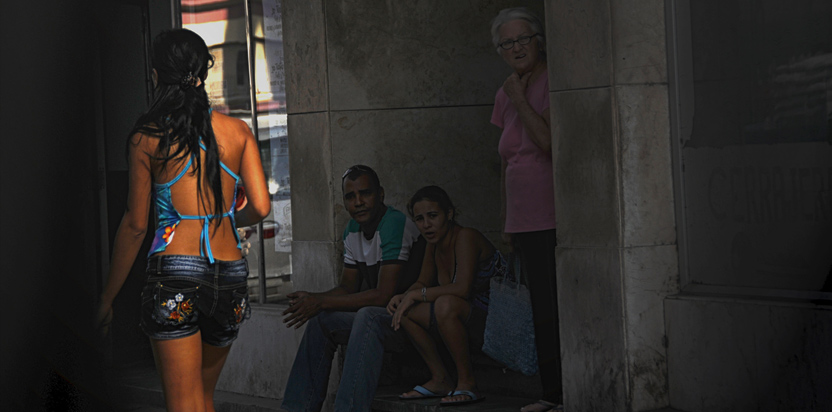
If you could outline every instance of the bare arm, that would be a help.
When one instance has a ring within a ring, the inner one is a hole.
[[[150,158],[148,153],[152,153],[155,149],[156,140],[136,133],[128,143],[128,155],[129,181],[127,207],[116,233],[112,257],[107,281],[100,298],[100,302],[97,317],[99,323],[110,313],[112,304],[129,274],[136,257],[146,235],[151,193],[151,180]]]
[[[426,288],[433,284],[437,275],[436,271],[434,258],[435,244],[428,244],[426,247],[420,272],[418,279],[409,287],[405,293],[399,294],[392,297],[387,305],[387,312],[392,315],[396,312],[404,297],[412,291],[418,291],[420,294],[422,287]]]
[[[384,307],[395,293],[396,282],[405,265],[397,263],[382,265],[379,270],[379,275],[377,287],[366,291],[357,292],[359,285],[355,285],[352,292],[348,294],[324,296],[323,303],[323,309],[328,310],[335,310],[350,311],[359,309],[363,307],[372,306]],[[345,287],[342,281],[342,287]]]
[[[241,122],[237,131],[245,136],[245,141],[240,168],[240,174],[246,194],[247,202],[243,208],[235,213],[235,219],[238,227],[250,226],[256,224],[269,214],[271,205],[257,142],[245,123]]]
[[[512,73],[504,83],[503,88],[518,113],[524,128],[528,135],[537,146],[546,153],[551,153],[551,140],[549,110],[548,108],[544,109],[543,113],[539,114],[533,109],[526,99],[525,93],[531,76],[531,71],[520,77],[516,73]],[[541,76],[547,75],[544,71]]]

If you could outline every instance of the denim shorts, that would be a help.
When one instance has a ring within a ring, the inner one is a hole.
[[[251,315],[247,287],[248,268],[246,259],[231,261],[216,261],[211,265],[206,257],[179,255],[158,255],[148,258],[147,273],[148,277],[141,296],[141,328],[151,339],[166,340],[182,338],[201,332],[201,338],[204,343],[219,347],[229,346],[236,338],[240,324]]]

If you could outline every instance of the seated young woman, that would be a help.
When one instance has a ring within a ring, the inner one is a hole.
[[[470,361],[468,333],[465,324],[476,319],[483,320],[487,309],[489,280],[493,274],[505,268],[505,261],[500,253],[484,235],[475,229],[463,227],[456,222],[456,211],[447,193],[437,186],[427,186],[417,191],[408,204],[408,211],[427,243],[419,279],[404,293],[393,297],[386,308],[393,317],[392,325],[395,330],[403,327],[430,370],[431,380],[400,396],[401,399],[418,399],[442,397],[441,405],[456,405],[476,402],[485,399],[478,392]],[[430,332],[433,327],[437,328],[455,363],[458,379],[454,385],[439,355],[436,342]]]

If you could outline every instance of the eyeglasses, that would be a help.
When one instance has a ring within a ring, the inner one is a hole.
[[[540,34],[536,33],[528,36],[523,36],[519,37],[515,40],[507,40],[503,42],[498,44],[499,47],[506,50],[512,49],[514,47],[514,43],[517,43],[521,45],[528,45],[533,37],[534,37]]]

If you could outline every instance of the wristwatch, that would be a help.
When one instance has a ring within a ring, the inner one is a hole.
[[[421,289],[422,299],[423,297],[423,302],[426,302],[426,287],[424,287]]]

